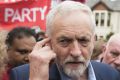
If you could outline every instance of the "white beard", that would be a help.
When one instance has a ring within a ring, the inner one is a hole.
[[[75,79],[80,78],[80,76],[84,74],[85,71],[88,66],[89,65],[83,65],[81,64],[78,68],[73,70],[73,69],[65,67],[64,67],[63,71],[70,77],[73,78],[77,78]]]
[[[80,78],[85,72],[86,68],[87,68],[90,61],[90,59],[85,60],[83,57],[76,58],[76,59],[71,57],[67,57],[64,61],[65,62],[58,62],[61,61],[56,59],[56,61],[60,70],[61,68],[65,74],[70,77],[74,80],[80,79]],[[73,68],[69,66],[68,67],[66,63],[69,62],[78,62],[76,61],[81,61],[85,63],[83,64],[81,63],[78,67],[74,68]]]

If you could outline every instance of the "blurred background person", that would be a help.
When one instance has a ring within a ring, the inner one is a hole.
[[[0,80],[8,80],[9,77],[8,76],[6,72],[6,71],[7,65],[6,67],[8,59],[7,52],[7,48],[5,43],[6,37],[8,32],[3,30],[0,30]]]
[[[103,61],[101,62],[106,63],[110,65],[120,71],[120,33],[116,33],[118,34],[113,34],[115,35],[111,36],[107,43],[105,48],[103,52],[104,55],[103,60]]]
[[[33,30],[27,27],[19,27],[15,28],[9,32],[6,40],[6,43],[8,47],[7,53],[8,51],[8,57],[10,58],[8,64],[10,68],[11,68],[24,64],[29,62],[28,57],[28,55],[32,50],[36,42],[35,36],[35,32],[33,32]]]
[[[93,50],[92,58],[90,59],[98,61],[99,63],[102,59],[102,53],[105,47],[105,43],[107,43],[102,39],[97,40],[95,42],[95,46]]]
[[[43,31],[39,31],[41,32],[36,33],[36,40],[39,41],[43,40],[45,37],[45,32]]]

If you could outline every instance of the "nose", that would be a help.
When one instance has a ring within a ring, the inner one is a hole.
[[[82,53],[80,48],[79,43],[78,41],[74,41],[72,47],[70,51],[71,56],[75,57],[79,57],[81,54]]]
[[[120,54],[115,60],[114,62],[116,66],[120,66]]]
[[[26,62],[29,62],[28,56],[27,54],[24,58],[25,63]]]

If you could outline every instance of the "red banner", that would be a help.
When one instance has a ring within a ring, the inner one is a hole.
[[[20,26],[30,26],[28,27],[38,26],[41,28],[39,29],[45,30],[45,25],[46,15],[48,12],[50,8],[51,0],[3,0],[3,1],[1,0],[0,3],[0,29],[5,29],[9,30],[15,27]]]

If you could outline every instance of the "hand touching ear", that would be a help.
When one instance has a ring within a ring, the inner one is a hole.
[[[28,80],[48,80],[49,78],[49,65],[50,61],[56,57],[56,54],[52,51],[50,46],[49,43],[50,39],[48,38],[45,39],[39,42],[37,42],[33,49],[33,51],[29,54],[30,68],[30,79]]]

